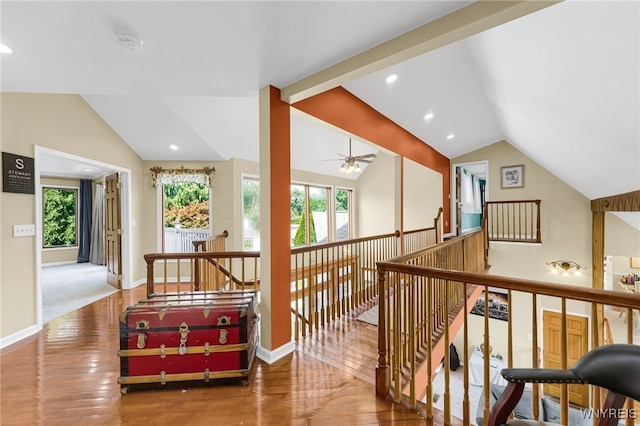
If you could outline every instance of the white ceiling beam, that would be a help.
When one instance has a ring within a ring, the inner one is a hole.
[[[291,104],[339,86],[344,83],[420,55],[495,27],[558,3],[563,0],[551,1],[525,0],[527,1],[479,1],[424,25],[301,80],[286,87],[281,90],[281,100]]]

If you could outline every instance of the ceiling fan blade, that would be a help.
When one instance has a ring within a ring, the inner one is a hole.
[[[324,159],[321,161],[344,161],[344,159]]]
[[[336,153],[336,155],[337,155],[344,158],[348,158],[348,156],[340,153]]]
[[[355,157],[360,159],[365,158],[375,158],[376,156],[376,154],[365,154],[367,155],[362,155]]]
[[[366,159],[360,159],[362,158],[358,159],[355,161],[362,163],[371,163],[374,161]]]

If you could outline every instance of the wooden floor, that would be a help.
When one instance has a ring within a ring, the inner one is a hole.
[[[145,296],[144,286],[131,290],[122,291],[49,323],[36,335],[3,349],[0,353],[1,375],[1,425],[200,425],[353,425],[376,424],[424,425],[428,423],[416,414],[388,401],[376,397],[374,390],[374,368],[376,361],[376,327],[354,320],[357,313],[303,339],[294,353],[270,365],[257,360],[247,386],[238,385],[138,392],[121,395],[117,379],[119,375],[119,333],[118,316],[126,308]]]

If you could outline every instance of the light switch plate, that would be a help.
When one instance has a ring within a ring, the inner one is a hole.
[[[13,235],[14,237],[18,237],[35,236],[35,224],[28,224],[24,225],[14,225],[13,228]]]

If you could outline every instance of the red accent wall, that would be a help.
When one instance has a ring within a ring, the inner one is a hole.
[[[271,184],[270,188],[271,210],[270,220],[271,224],[271,338],[271,350],[276,349],[291,341],[290,275],[291,265],[290,226],[290,105],[280,100],[280,90],[274,87],[270,87],[270,172]]]
[[[442,174],[443,214],[447,224],[444,228],[445,233],[450,232],[450,163],[449,159],[371,107],[342,87],[338,87],[293,104],[292,106],[311,115],[369,141],[377,145],[414,161]]]

